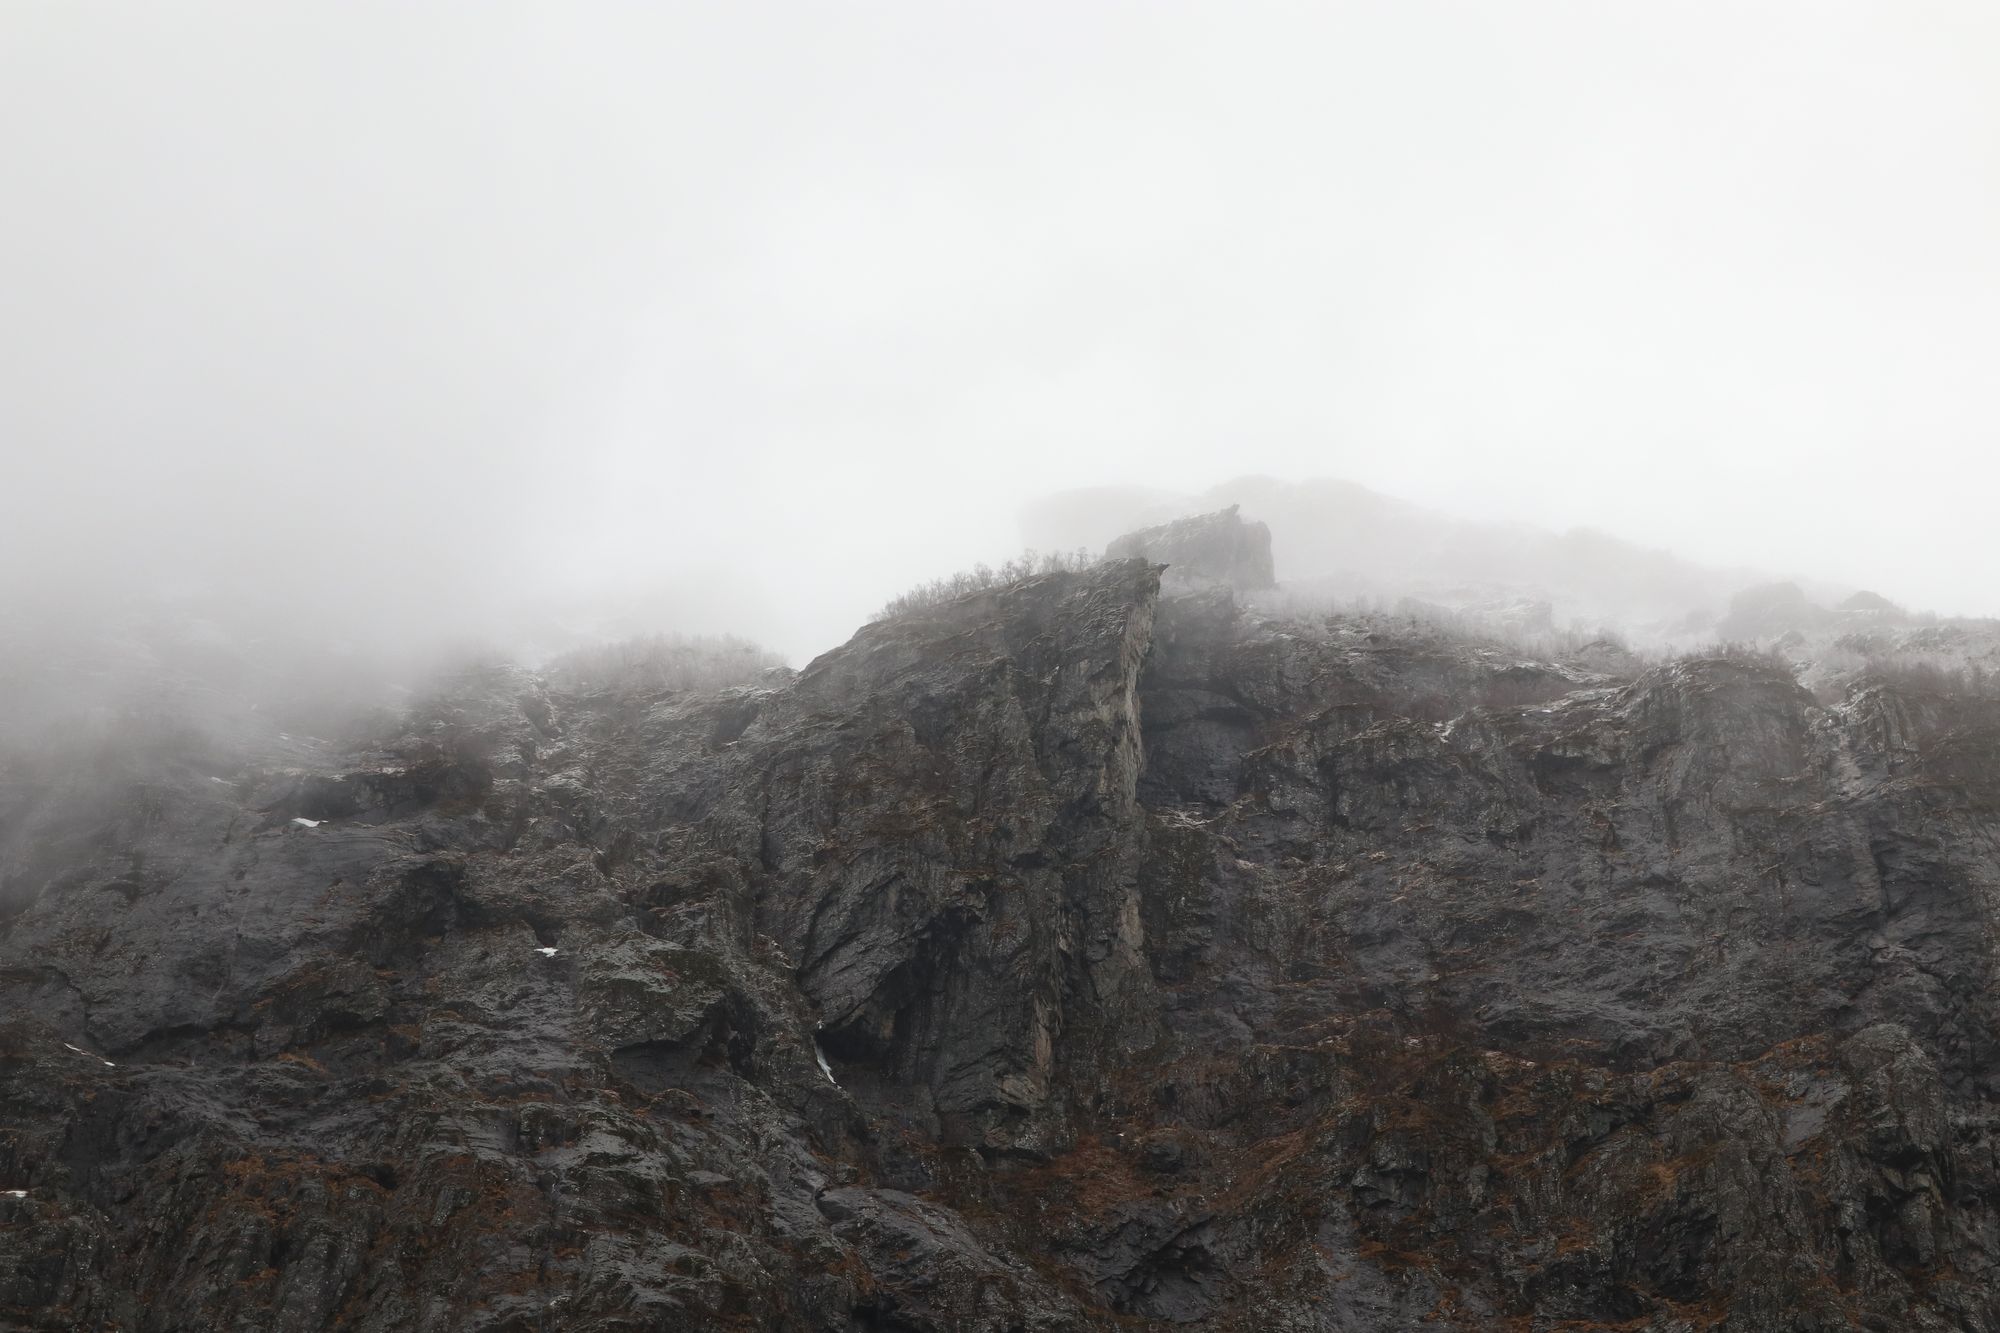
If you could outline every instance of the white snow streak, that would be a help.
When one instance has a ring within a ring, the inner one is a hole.
[[[839,1086],[824,1052],[815,1036],[813,1043],[817,1063],[820,1070],[835,1087]]]

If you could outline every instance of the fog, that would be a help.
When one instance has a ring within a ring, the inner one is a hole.
[[[380,654],[480,639],[523,652],[616,628],[744,633],[802,663],[910,583],[1019,551],[1038,500],[1080,487],[1141,487],[1190,497],[1232,477],[1339,478],[1463,519],[1603,532],[1698,562],[1861,585],[1938,612],[2000,613],[1989,513],[2000,474],[2000,11],[1985,3],[1175,5],[100,4],[17,1],[0,14],[0,603],[15,642],[146,612]]]

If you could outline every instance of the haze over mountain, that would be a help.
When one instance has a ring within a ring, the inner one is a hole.
[[[2000,438],[2000,5],[1395,0],[569,4],[545,0],[13,0],[0,18],[0,1323],[46,1333],[550,1332],[1067,1333],[1075,1329],[1994,1333],[2000,1326],[2000,669]]]
[[[822,626],[838,624],[837,640],[902,587],[865,585],[861,571],[846,571],[839,598],[814,606],[799,587],[761,585],[754,559],[735,569],[720,557],[711,569],[648,577],[642,569],[609,571],[597,585],[560,591],[527,583],[464,605],[452,600],[450,577],[413,567],[411,585],[382,609],[355,591],[313,583],[267,589],[253,561],[242,584],[229,577],[151,585],[142,566],[131,585],[64,603],[52,587],[19,599],[0,648],[0,738],[24,736],[71,717],[132,711],[234,728],[222,715],[254,706],[280,710],[283,725],[325,725],[357,711],[401,707],[441,669],[476,658],[536,664],[577,649],[653,634],[730,634],[773,648],[798,666],[829,647]],[[1140,486],[1082,488],[1047,495],[1022,507],[1017,538],[982,553],[996,565],[1023,545],[1043,552],[1101,554],[1114,536],[1149,524],[1233,505],[1270,527],[1282,601],[1295,609],[1368,605],[1459,617],[1463,627],[1528,636],[1608,634],[1640,650],[1683,651],[1719,640],[1735,597],[1776,580],[1768,572],[1711,569],[1590,530],[1550,533],[1522,523],[1456,518],[1340,480],[1242,478],[1190,493]],[[1856,589],[1808,577],[1801,582],[1813,602],[1830,608]],[[1745,639],[1770,638],[1791,625],[1735,625]],[[951,571],[919,569],[917,581]]]
[[[1228,474],[1342,478],[1441,512],[1562,532],[1583,526],[1702,563],[1829,579],[1944,613],[2000,613],[1987,498],[2000,488],[2000,415],[1988,368],[2000,360],[2000,185],[1992,171],[2000,16],[1988,4],[1634,7],[1579,3],[956,8],[682,5],[587,13],[540,5],[257,5],[16,4],[0,45],[1,216],[0,597],[94,620],[133,593],[191,593],[377,646],[484,633],[533,606],[645,595],[690,631],[748,633],[803,661],[909,583],[1014,552],[1018,510],[1054,489],[1137,484],[1196,494]]]
[[[1608,629],[1646,643],[1690,642],[1710,634],[1734,594],[1773,578],[1750,570],[1715,570],[1587,528],[1555,534],[1523,524],[1461,519],[1387,496],[1349,481],[1239,478],[1188,496],[1141,488],[1099,488],[1056,494],[1028,508],[1022,524],[1030,546],[1053,550],[1081,546],[1097,549],[1120,531],[1233,505],[1271,527],[1274,558],[1292,590],[1338,600],[1427,600],[1452,609],[1518,601],[1545,602],[1555,623]]]

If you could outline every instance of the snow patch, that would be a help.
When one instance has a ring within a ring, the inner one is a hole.
[[[290,822],[295,825],[301,826],[307,828],[315,828],[321,825],[324,821],[311,819],[303,817],[293,817]]]
[[[28,1195],[28,1191],[23,1189],[9,1189],[11,1190],[0,1191],[0,1196],[18,1199],[25,1199]]]
[[[542,946],[544,947],[537,947],[534,951],[546,958],[554,958],[559,952],[558,948],[554,947]]]
[[[813,1043],[813,1047],[817,1063],[820,1070],[835,1087],[839,1087],[828,1060],[818,1040],[816,1027]]]
[[[115,1063],[97,1056],[81,1048],[67,1043],[63,1043],[64,1048],[74,1053],[99,1060],[106,1067],[116,1068]]]

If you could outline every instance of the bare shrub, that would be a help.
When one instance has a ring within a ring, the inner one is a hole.
[[[771,669],[785,666],[781,658],[751,641],[729,636],[716,637],[663,634],[635,638],[571,651],[552,660],[543,668],[552,687],[574,691],[614,690],[619,692],[710,691],[753,682]]]
[[[1809,683],[1821,704],[1836,704],[1857,690],[1886,685],[1904,694],[1946,702],[1977,703],[2000,701],[2000,674],[1981,662],[1946,653],[1893,647],[1858,647],[1842,642],[1812,661]]]
[[[1721,660],[1748,666],[1774,668],[1790,672],[1792,668],[1790,660],[1782,650],[1775,646],[1765,646],[1734,640],[1728,640],[1681,655],[1681,660]]]
[[[982,592],[1016,583],[1031,577],[1053,573],[1082,571],[1099,562],[1085,547],[1073,551],[1041,553],[1029,550],[995,568],[984,564],[918,585],[890,601],[871,618],[871,623],[898,619]]]
[[[1860,674],[1861,682],[1894,685],[1909,693],[1928,695],[1951,700],[1983,700],[2000,698],[2000,674],[1989,671],[1981,664],[1935,659],[1922,656],[1901,656],[1871,659]]]
[[[1259,611],[1276,618],[1333,625],[1354,623],[1392,636],[1430,638],[1468,647],[1507,650],[1541,662],[1565,661],[1599,653],[1628,659],[1631,668],[1642,668],[1658,660],[1658,653],[1634,646],[1618,629],[1574,620],[1567,625],[1513,621],[1503,608],[1456,609],[1404,596],[1392,602],[1382,597],[1337,595],[1311,587],[1258,592],[1247,600]]]

